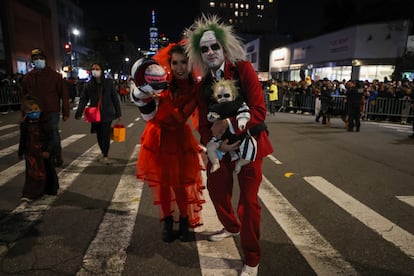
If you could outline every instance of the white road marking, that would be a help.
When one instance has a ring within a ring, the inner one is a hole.
[[[412,205],[410,206],[414,207],[414,196],[396,196],[398,199],[406,203],[407,204]]]
[[[395,130],[399,132],[411,132],[412,126],[410,125],[400,125],[394,124],[378,123],[377,126],[383,128]]]
[[[268,155],[267,157],[276,164],[278,165],[282,164],[284,164],[272,155]]]
[[[317,275],[359,275],[357,271],[334,249],[330,243],[323,238],[320,234],[291,204],[271,183],[264,175],[259,191],[259,195],[264,204],[269,211],[287,235],[292,241],[295,246],[307,261]]]
[[[335,203],[361,222],[365,225],[379,234],[388,241],[392,243],[407,255],[413,259],[414,259],[414,236],[391,221],[377,213],[360,202],[339,189],[323,178],[319,176],[311,176],[309,177],[303,177],[306,181]]]
[[[207,239],[209,234],[221,230],[223,227],[218,219],[213,205],[206,189],[203,194],[206,202],[203,206],[202,214],[203,222],[203,226],[195,229],[197,242],[198,253],[200,262],[201,274],[204,276],[214,276],[218,275],[229,276],[233,276],[238,275],[238,271],[241,271],[242,265],[241,258],[233,238],[228,238],[218,242],[212,242]],[[203,170],[203,182],[206,183],[206,175]]]
[[[20,130],[16,130],[18,131],[13,131],[3,135],[0,137],[0,141],[4,141],[15,137],[20,135]]]
[[[77,275],[122,275],[127,257],[127,248],[130,243],[136,218],[141,200],[143,186],[143,182],[137,179],[135,175],[135,163],[131,165],[126,166],[119,183],[113,195],[110,206],[105,214],[94,239],[89,246],[83,258],[83,264]],[[138,149],[138,145],[131,155],[129,160],[136,159]]]
[[[19,174],[24,172],[25,170],[25,161],[23,160],[15,164],[0,172],[0,187],[7,183],[9,180],[15,177]],[[76,141],[85,136],[85,134],[77,134],[69,137],[65,139],[61,142],[62,146],[62,148],[64,148]],[[16,160],[17,158],[17,151],[16,153]]]
[[[19,126],[18,124],[7,124],[9,125],[0,126],[0,131],[6,129],[14,127]]]
[[[3,157],[10,154],[15,153],[16,155],[16,159],[17,157],[17,153],[19,145],[20,144],[17,144],[10,146],[4,149],[0,150],[0,157]]]
[[[52,196],[46,195],[41,198],[30,203],[23,202],[5,217],[0,222],[0,239],[2,242],[0,245],[0,257],[4,256],[7,253],[8,249],[14,245],[14,241],[24,234],[35,222],[39,220],[57,198],[57,196]],[[68,166],[58,173],[60,190],[59,188],[58,193],[59,195],[68,188],[84,169],[88,167],[90,163],[94,162],[97,155],[101,152],[98,145],[96,144],[85,152],[75,160],[71,162]]]

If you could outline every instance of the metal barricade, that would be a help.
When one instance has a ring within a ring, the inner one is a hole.
[[[366,101],[364,110],[362,112],[362,117],[373,120],[383,120],[400,121],[403,123],[409,121],[409,118],[414,118],[413,111],[411,107],[411,100],[407,97],[402,98],[378,98],[372,101]],[[316,95],[299,95],[284,94],[282,100],[282,105],[278,112],[295,112],[299,111],[315,114],[315,103]],[[332,116],[345,116],[347,112],[346,107],[346,96],[342,95],[335,96],[332,96]]]
[[[0,107],[2,111],[6,111],[12,109],[19,109],[20,103],[21,105],[20,92],[14,87],[2,87],[4,88],[0,88]]]
[[[413,118],[414,116],[411,109],[411,101],[408,97],[400,98],[381,98],[379,97],[375,99],[367,101],[365,107],[365,113],[364,111],[365,118],[372,120],[385,120],[406,122],[408,118]]]

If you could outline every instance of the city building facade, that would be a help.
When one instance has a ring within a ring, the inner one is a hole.
[[[47,59],[49,66],[58,71],[63,71],[64,67],[72,64],[78,62],[82,47],[82,39],[79,31],[82,27],[83,11],[69,0],[42,0],[22,1],[4,0],[0,2],[0,14],[1,18],[0,31],[0,71],[10,73],[15,73],[26,74],[32,67],[30,53],[32,48],[42,48],[47,54]]]
[[[353,79],[358,80],[369,80],[378,79],[382,81],[386,78],[390,80],[394,72],[398,59],[407,54],[407,44],[412,24],[408,19],[396,21],[355,26],[302,41],[275,48],[270,52],[269,61],[269,73],[273,79],[288,80],[300,80],[309,75],[314,80],[326,78],[333,80]]]

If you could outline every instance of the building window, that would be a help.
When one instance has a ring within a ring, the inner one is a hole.
[[[211,7],[209,8],[214,8],[215,6],[215,2],[214,1],[210,1],[209,6]]]
[[[364,65],[360,67],[360,74],[359,79],[362,80],[367,80],[371,82],[375,79],[382,80],[386,77],[391,80],[391,75],[393,74],[395,67],[396,66],[388,65]]]
[[[238,13],[237,9],[235,12],[234,10],[234,14],[237,18],[239,16]]]

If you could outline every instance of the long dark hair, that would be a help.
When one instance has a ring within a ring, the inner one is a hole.
[[[94,65],[98,65],[100,68],[102,72],[101,77],[100,75],[100,79],[103,81],[104,78],[105,80],[104,68],[102,64],[98,62],[93,62],[92,64],[91,62],[90,68],[94,67],[92,66]],[[92,76],[91,78],[91,82],[95,83],[96,85],[96,79],[95,77],[91,75]],[[92,72],[92,69],[91,70]]]
[[[168,61],[171,68],[171,59],[173,54],[181,54],[186,57],[187,57],[187,54],[186,55],[185,49],[182,44],[177,44],[172,47],[171,48],[168,53]],[[172,79],[170,86],[170,90],[174,93],[178,87],[176,83],[176,81],[174,76],[173,74]],[[188,74],[188,79],[191,84],[194,84],[195,82],[191,73],[190,71]],[[188,58],[187,58],[187,62],[188,62]]]

